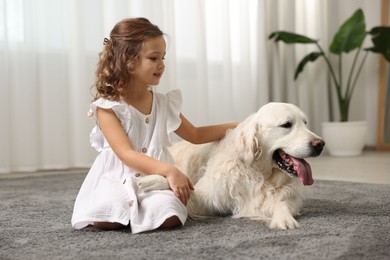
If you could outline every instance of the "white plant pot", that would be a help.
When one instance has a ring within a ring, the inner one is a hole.
[[[366,121],[355,121],[351,122],[322,122],[322,137],[326,143],[326,147],[329,152],[330,156],[357,156],[361,154],[365,145],[367,133],[368,125]]]

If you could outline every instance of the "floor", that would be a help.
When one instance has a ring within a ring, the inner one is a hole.
[[[383,184],[390,184],[390,152],[382,152],[371,150],[362,152],[364,153],[360,156],[352,157],[334,157],[327,155],[322,155],[316,158],[311,158],[307,160],[311,165],[314,179],[333,180],[359,182]]]
[[[372,150],[362,152],[364,153],[360,156],[354,157],[334,157],[324,154],[319,157],[307,159],[312,168],[313,178],[319,180],[334,180],[358,182],[386,184],[390,184],[390,152],[380,152]],[[22,173],[0,174],[0,179],[5,178],[19,178],[29,176],[39,176],[51,174],[71,174],[83,172],[87,172],[87,169],[72,169],[65,171],[45,171],[30,173]]]

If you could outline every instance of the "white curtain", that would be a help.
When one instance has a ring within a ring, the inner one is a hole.
[[[243,119],[268,101],[287,101],[299,105],[309,116],[314,130],[319,131],[320,122],[327,119],[327,105],[324,98],[327,75],[322,64],[313,64],[297,82],[292,81],[295,66],[307,49],[276,45],[266,39],[272,30],[291,30],[318,38],[326,45],[331,39],[327,38],[338,24],[353,12],[355,7],[362,7],[366,12],[368,23],[379,24],[380,1],[340,1],[302,0],[298,1],[282,0],[100,0],[0,0],[0,168],[0,173],[81,167],[89,167],[97,154],[89,145],[89,135],[92,125],[86,115],[92,96],[90,90],[94,80],[94,70],[103,41],[117,21],[126,17],[145,16],[160,27],[168,36],[168,45],[165,74],[158,88],[162,92],[177,88],[182,89],[183,101],[182,113],[196,125],[211,124]],[[376,59],[372,58],[367,65],[365,81],[375,86],[360,87],[357,101],[353,104],[354,108],[375,126],[376,104],[376,83],[372,83],[373,75],[377,78]],[[371,138],[375,142],[375,136],[371,133]]]
[[[1,87],[0,172],[21,171],[32,171],[40,169],[59,169],[73,167],[89,167],[97,153],[89,146],[89,135],[92,125],[86,115],[91,98],[90,88],[94,79],[94,70],[104,37],[108,37],[111,28],[121,19],[126,17],[145,16],[160,27],[168,36],[167,69],[159,88],[163,92],[180,87],[183,95],[183,112],[194,124],[201,125],[242,119],[268,100],[267,91],[265,50],[266,38],[264,23],[264,4],[256,0],[234,1],[217,0],[209,1],[189,0],[181,1],[165,0],[133,1],[121,0],[0,0]]]

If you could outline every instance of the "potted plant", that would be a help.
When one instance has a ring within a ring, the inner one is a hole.
[[[359,8],[354,14],[343,23],[335,35],[329,49],[329,53],[325,52],[318,40],[290,32],[282,31],[271,32],[268,39],[272,39],[276,42],[281,41],[287,44],[315,44],[319,51],[312,52],[307,55],[301,60],[296,68],[294,79],[297,79],[300,74],[309,62],[313,62],[320,58],[323,58],[330,74],[331,82],[328,92],[329,93],[328,102],[330,109],[329,119],[333,122],[322,122],[323,130],[322,134],[327,143],[328,149],[331,155],[348,156],[359,155],[364,147],[367,128],[367,122],[349,122],[349,113],[350,103],[360,74],[369,52],[382,54],[385,59],[390,62],[390,27],[378,26],[366,31],[364,12]],[[354,58],[349,70],[347,80],[343,80],[342,67],[343,53],[347,54],[354,51]],[[332,95],[332,87],[336,92],[340,122],[334,122]],[[368,48],[362,46],[366,36],[371,36],[373,46]],[[338,57],[338,63],[335,64],[331,62],[331,55]],[[338,129],[340,126],[346,128],[346,136],[342,135],[343,130]],[[352,133],[354,126],[358,127],[357,134]],[[355,136],[361,135],[359,140],[350,140]],[[333,140],[333,138],[341,138],[338,140]],[[337,145],[342,146],[337,150]],[[363,56],[361,52],[365,52]],[[349,145],[347,141],[351,141]]]

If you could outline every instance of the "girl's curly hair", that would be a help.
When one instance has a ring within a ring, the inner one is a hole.
[[[127,91],[129,87],[129,81],[132,79],[131,72],[134,68],[134,63],[136,62],[143,43],[147,39],[165,35],[157,26],[152,24],[147,18],[129,18],[120,21],[115,25],[110,34],[110,39],[104,38],[104,49],[99,55],[99,61],[95,72],[96,76],[95,84],[96,90],[95,100],[99,98],[105,98],[114,101],[118,101]]]

